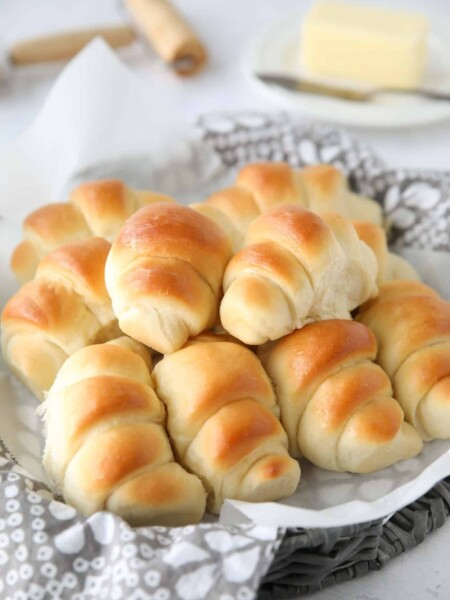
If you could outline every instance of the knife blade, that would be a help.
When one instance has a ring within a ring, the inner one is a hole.
[[[256,73],[255,76],[260,80],[266,83],[278,86],[291,91],[319,95],[324,95],[354,102],[367,102],[373,99],[377,94],[386,93],[392,94],[413,95],[424,97],[436,100],[450,101],[450,94],[426,89],[408,89],[380,88],[361,90],[325,84],[312,81],[287,75],[267,73]]]

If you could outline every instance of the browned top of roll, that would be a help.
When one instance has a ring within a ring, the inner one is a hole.
[[[298,280],[300,278],[298,261],[293,257],[291,253],[276,245],[273,241],[255,243],[245,247],[232,258],[227,268],[228,273],[233,271],[233,269],[238,269],[242,265],[251,265],[258,268],[262,272],[266,272],[269,277],[273,277],[273,273],[276,273],[279,281],[285,281],[289,282]],[[248,298],[252,297],[256,301],[263,301],[262,297],[257,298],[261,291],[258,288],[253,290],[251,288],[247,290]]]
[[[146,362],[141,356],[128,348],[119,344],[109,343],[97,344],[88,346],[80,350],[70,357],[70,362],[66,361],[58,375],[58,381],[63,382],[65,387],[75,382],[82,381],[91,377],[98,377],[103,374],[108,375],[112,373],[117,376],[128,378],[148,386],[152,387],[152,382]]]
[[[331,194],[336,192],[342,186],[346,187],[346,179],[342,172],[334,166],[329,164],[318,164],[301,168],[302,179],[307,182],[311,189],[322,194]]]
[[[216,207],[222,211],[231,221],[243,236],[245,237],[249,224],[261,213],[251,193],[246,189],[234,186],[222,189],[210,196],[206,201],[206,203]]]
[[[106,290],[104,279],[104,268],[110,245],[107,241],[100,238],[92,238],[87,240],[70,243],[48,254],[41,262],[35,279],[22,287],[7,303],[2,314],[2,322],[12,319],[25,320],[43,329],[50,328],[50,324],[66,329],[73,327],[76,322],[72,320],[80,309],[80,299],[75,294],[81,295],[86,301],[93,301],[109,307],[110,300]],[[64,280],[68,286],[63,285]]]
[[[357,373],[345,369],[324,381],[316,392],[314,399],[314,413],[324,425],[324,429],[331,431],[339,431],[354,413],[367,402],[381,396],[389,397],[392,393],[392,389],[389,379],[381,368],[373,363],[368,362],[358,365]],[[400,405],[394,404],[392,408],[389,404],[383,414],[383,419],[378,418],[378,422],[383,420],[382,427],[370,416],[364,420],[364,433],[362,437],[368,441],[379,442],[385,438],[390,440],[398,430],[403,420],[403,415]]]
[[[261,349],[261,359],[270,371],[277,371],[277,380],[291,381],[297,388],[304,388],[333,369],[346,363],[356,362],[364,358],[374,360],[376,355],[377,347],[375,336],[367,327],[354,321],[337,319],[312,323],[275,342]]]
[[[248,349],[240,345],[227,342],[211,342],[194,344],[164,357],[156,366],[153,373],[158,395],[166,402],[171,430],[174,438],[189,439],[193,439],[205,422],[222,408],[234,402],[246,399],[251,399],[273,411],[277,411],[274,394],[271,383],[258,358]],[[180,450],[180,439],[178,445]]]
[[[326,241],[330,234],[330,230],[319,216],[301,207],[294,205],[283,205],[283,206],[272,208],[261,215],[251,224],[248,236],[247,241],[253,242],[262,233],[272,231],[292,241],[293,244],[307,245],[312,243],[320,246]]]
[[[375,302],[366,310],[359,314],[357,318],[373,330],[377,338],[379,347],[378,361],[391,377],[393,376],[399,367],[411,354],[428,345],[450,340],[450,303],[431,295],[393,296],[392,297]]]
[[[280,245],[300,259],[303,265],[309,267],[308,271],[320,270],[320,265],[328,264],[334,258],[333,254],[338,246],[336,239],[330,227],[317,215],[297,205],[281,205],[271,209],[262,214],[251,224],[247,234],[246,243],[251,244],[263,241],[272,241]]]
[[[332,165],[324,164],[319,164],[302,168],[299,172],[301,180],[306,190],[306,194],[308,199],[308,205],[313,211],[334,210],[338,207],[342,210],[341,214],[348,215],[349,209],[345,201],[345,195],[347,191],[347,182],[343,173]],[[337,199],[341,200],[340,204]]]
[[[77,470],[78,464],[83,463],[89,466],[89,470],[85,469],[83,475],[84,491],[94,496],[103,493],[109,494],[112,488],[121,483],[125,477],[146,466],[170,461],[172,457],[170,446],[165,433],[161,426],[151,423],[129,423],[103,431],[99,431],[95,439],[88,438],[68,467],[66,477],[70,482],[71,471]],[[97,450],[101,446],[101,453]]]
[[[34,239],[36,238],[44,245],[50,249],[64,242],[69,238],[74,239],[84,237],[88,237],[90,233],[89,229],[82,215],[77,211],[75,207],[65,203],[52,203],[41,207],[29,214],[24,221],[24,229],[32,235]]]
[[[67,280],[75,288],[78,293],[84,293],[89,297],[94,297],[109,303],[109,297],[106,290],[104,278],[105,263],[111,246],[104,238],[90,238],[90,239],[67,244],[55,250],[42,259],[36,273],[36,278]]]
[[[162,416],[160,402],[151,388],[141,382],[133,381],[126,377],[106,375],[100,375],[75,383],[67,388],[64,400],[67,419],[66,428],[67,444],[75,443],[72,438],[83,437],[94,426],[102,421],[107,421],[119,416],[126,411],[134,418],[140,418],[150,420],[160,420]],[[81,394],[90,399],[88,404],[80,402]]]
[[[118,262],[127,265],[130,260],[141,257],[153,257],[177,259],[191,265],[212,287],[217,289],[221,282],[222,273],[226,263],[231,255],[231,245],[225,233],[213,221],[191,209],[180,205],[164,203],[158,203],[143,208],[129,218],[119,233],[113,245],[110,259],[116,268]]]
[[[262,212],[275,205],[287,203],[295,203],[302,202],[304,194],[301,186],[295,172],[287,163],[281,162],[262,162],[248,165],[242,168],[239,172],[236,181],[236,185],[252,193],[255,201]]]
[[[100,180],[84,183],[73,190],[70,196],[70,201],[84,216],[90,228],[94,235],[100,235],[103,237],[109,237],[115,233],[119,227],[128,217],[135,210],[136,200],[132,191],[120,180]]]
[[[35,325],[36,327],[44,330],[67,329],[66,319],[72,320],[79,317],[79,302],[74,301],[73,295],[70,291],[55,285],[50,286],[43,280],[35,280],[23,286],[18,293],[11,297],[3,309],[1,318],[3,326],[13,321],[20,321]]]
[[[205,423],[203,433],[203,443],[207,449],[215,469],[226,472],[246,457],[255,449],[262,444],[267,444],[272,438],[276,439],[284,433],[280,422],[268,408],[250,399],[244,399],[228,405],[226,410],[219,412],[216,418],[210,420]]]

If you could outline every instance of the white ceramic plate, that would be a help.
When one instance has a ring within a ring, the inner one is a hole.
[[[405,95],[383,94],[368,103],[359,103],[328,97],[295,92],[262,82],[255,77],[255,73],[276,73],[302,76],[306,75],[300,65],[301,42],[300,35],[302,14],[287,15],[263,31],[252,41],[243,58],[243,69],[246,76],[259,91],[277,105],[285,109],[306,112],[319,119],[342,124],[383,128],[403,127],[415,125],[424,125],[450,118],[450,103]],[[422,87],[450,93],[450,31],[433,29],[430,33],[428,59]],[[329,79],[319,79],[326,83],[336,84],[336,81]]]

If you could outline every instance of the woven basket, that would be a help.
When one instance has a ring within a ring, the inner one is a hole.
[[[390,559],[418,545],[430,534],[443,525],[450,512],[450,477],[439,483],[423,497],[396,513],[384,524],[380,521],[351,526],[325,529],[288,529],[275,558],[260,588],[258,596],[260,600],[291,598],[312,593],[333,585],[362,576],[373,570],[380,570]]]

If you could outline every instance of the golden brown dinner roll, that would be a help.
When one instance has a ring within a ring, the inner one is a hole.
[[[200,480],[175,463],[170,444],[164,428],[165,413],[163,405],[155,393],[150,374],[143,356],[147,350],[134,341],[134,349],[140,349],[135,353],[124,339],[117,342],[89,346],[76,352],[62,366],[47,396],[41,411],[45,418],[46,440],[43,464],[56,490],[62,494],[67,502],[88,515],[100,510],[110,510],[120,515],[133,525],[158,525],[175,526],[198,522],[204,513],[206,495]]]
[[[368,473],[391,465],[402,459],[413,457],[422,450],[422,441],[412,426],[404,422],[403,412],[397,401],[393,399],[391,384],[385,372],[373,362],[376,355],[376,339],[368,328],[354,321],[330,320],[310,324],[275,342],[260,348],[260,357],[274,385],[281,411],[281,421],[288,432],[291,456],[304,456],[317,466],[330,470]]]
[[[155,367],[153,375],[158,395],[166,405],[168,413],[167,427],[180,462],[202,479],[208,492],[207,505],[211,511],[218,512],[225,498],[253,501],[270,501],[291,495],[296,489],[300,475],[299,464],[287,454],[287,437],[277,417],[279,413],[272,386],[257,357],[242,345],[226,342],[211,342],[191,345],[163,358]]]
[[[106,283],[121,329],[127,334],[162,353],[170,353],[180,348],[188,339],[213,326],[216,322],[223,274],[226,265],[231,255],[231,245],[224,231],[212,221],[190,208],[174,204],[160,203],[141,209],[127,220],[114,242],[106,264]]]
[[[425,441],[435,438],[450,439],[450,303],[440,298],[434,290],[416,281],[404,281],[400,280],[381,284],[379,297],[364,305],[360,310],[357,319],[372,330],[378,340],[378,350],[377,361],[391,378],[395,394],[405,413],[405,417],[418,431]]]
[[[379,226],[373,223],[366,221],[351,221],[355,228],[359,238],[367,244],[373,251],[377,260],[378,266],[378,272],[377,281],[378,285],[386,281],[390,281],[398,279],[403,279],[420,280],[420,277],[412,265],[402,257],[388,250],[386,234],[384,230]]]
[[[100,180],[82,184],[72,191],[69,203],[56,203],[46,205],[34,211],[25,219],[23,227],[25,239],[14,250],[11,260],[11,267],[20,283],[25,283],[33,278],[40,259],[53,250],[67,243],[96,236],[102,237],[111,242],[126,219],[140,207],[157,202],[173,202],[171,198],[162,194],[148,191],[132,190],[119,180]]]
[[[331,318],[351,318],[349,312],[376,293],[376,259],[368,246],[359,240],[351,223],[337,214],[327,213],[320,216],[293,204],[276,207],[265,212],[251,224],[246,239],[246,246],[232,258],[226,269],[224,277],[224,297],[219,311],[223,327],[234,336],[248,344],[257,345],[283,336],[313,320],[321,320]]]
[[[3,354],[6,361],[16,375],[40,398],[48,390],[65,359],[79,349],[97,341],[104,341],[121,335],[105,286],[104,277],[105,262],[111,245],[103,238],[93,238],[67,244],[48,254],[39,264],[35,279],[23,286],[5,305],[1,318],[1,333]]]
[[[297,204],[315,213],[335,212],[349,219],[367,220],[382,225],[382,210],[378,203],[368,198],[350,192],[344,174],[334,166],[326,164],[320,164],[297,170],[282,162],[261,162],[247,165],[240,170],[237,176],[235,185],[221,190],[211,195],[204,204],[214,207],[229,219],[235,228],[236,244],[242,243],[251,222],[265,211],[281,204],[290,203]]]

